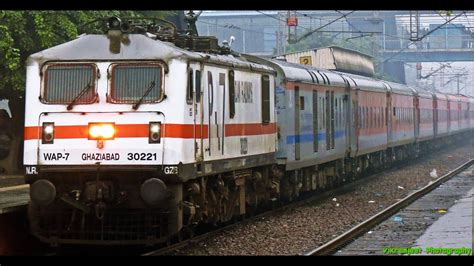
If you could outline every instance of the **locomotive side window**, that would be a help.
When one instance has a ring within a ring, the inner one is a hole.
[[[188,74],[188,83],[187,87],[186,100],[187,104],[192,104],[193,100],[193,89],[194,91],[193,85],[194,81],[193,76],[193,71],[191,68]]]
[[[208,104],[209,118],[213,113],[213,102],[214,100],[213,95],[214,97],[213,81],[212,72],[210,71],[207,72],[208,90]]]
[[[163,69],[160,64],[153,63],[130,63],[128,64],[116,64],[112,65],[111,97],[111,101],[115,103],[135,103],[141,99],[143,103],[159,102],[162,98],[162,77]]]
[[[196,95],[196,102],[199,103],[201,99],[201,74],[200,70],[196,70],[195,73],[195,77]]]
[[[89,104],[95,102],[97,94],[96,93],[97,67],[93,64],[57,64],[46,65],[43,77],[43,88],[41,98],[41,102],[52,104],[70,104],[73,100],[77,104]]]
[[[262,123],[267,125],[270,121],[270,80],[268,75],[263,75],[261,79],[262,81]]]
[[[228,77],[229,81],[229,116],[230,118],[234,118],[235,114],[235,75],[233,70],[230,70],[229,73]]]

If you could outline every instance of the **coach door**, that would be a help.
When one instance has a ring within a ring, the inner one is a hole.
[[[438,111],[437,113],[438,108],[436,95],[433,94],[433,98],[432,102],[433,110],[432,109],[433,117],[433,131],[435,136],[439,135],[438,134]]]
[[[361,123],[360,119],[361,115],[359,107],[358,97],[358,93],[359,89],[357,88],[356,87],[354,91],[353,89],[352,106],[352,114],[353,114],[352,118],[353,124],[352,129],[353,127],[353,133],[351,137],[351,156],[355,156],[356,155],[358,151],[358,147],[360,130],[360,123]]]
[[[414,127],[415,138],[418,138],[420,133],[420,127],[419,129],[420,123],[419,124],[420,119],[420,115],[419,100],[419,96],[415,96],[413,100],[414,104],[414,109],[413,116],[414,120],[415,128]]]
[[[300,160],[300,107],[301,109],[300,101],[299,86],[295,86],[294,91],[294,101],[295,105],[294,106],[295,110],[294,115],[295,115],[294,119],[295,123],[295,160]]]
[[[349,111],[350,109],[350,104],[351,96],[350,98],[351,92],[351,87],[349,82],[345,77],[341,75],[345,83],[345,93],[343,97],[343,121],[344,129],[345,135],[344,133],[345,142],[345,146],[346,148],[350,147],[351,127],[350,123],[349,122],[351,117],[349,116],[351,115]]]
[[[334,91],[328,91],[330,90],[326,91],[326,96],[325,98],[326,102],[325,106],[326,108],[325,112],[326,116],[326,150],[330,150],[335,148],[335,144],[334,119],[335,115],[334,110]]]
[[[391,88],[390,86],[383,83],[384,86],[387,90],[386,104],[385,113],[385,124],[387,127],[387,143],[391,144],[392,140],[393,136],[392,137],[393,130],[393,126],[392,122],[394,118],[393,118],[392,114],[394,110],[392,107],[392,99]]]

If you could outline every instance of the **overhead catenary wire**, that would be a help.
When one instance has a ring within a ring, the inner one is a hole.
[[[294,43],[296,43],[307,37],[316,32],[322,29],[323,28],[328,26],[341,19],[350,14],[354,13],[356,11],[352,11],[342,16],[341,16],[319,27],[304,34],[300,37],[298,39],[291,41]]]

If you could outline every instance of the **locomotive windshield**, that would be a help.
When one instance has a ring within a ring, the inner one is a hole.
[[[111,101],[117,103],[131,103],[136,104],[139,102],[147,103],[160,101],[162,97],[162,74],[163,68],[158,64],[141,64],[117,64],[112,66]]]
[[[71,64],[53,64],[47,65],[44,75],[44,82],[42,99],[44,103],[57,104],[69,104],[73,101],[77,104],[85,104],[94,102],[96,93],[96,67],[92,64]],[[83,91],[85,87],[90,88],[86,91]]]

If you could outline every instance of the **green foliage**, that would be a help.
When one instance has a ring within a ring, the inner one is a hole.
[[[45,11],[8,11],[0,10],[0,98],[6,97],[15,91],[20,91],[24,90],[25,78],[26,71],[25,66],[25,62],[28,56],[34,53],[45,49],[71,40],[75,38],[80,34],[80,27],[88,22],[98,18],[112,16],[129,17],[153,16],[162,18],[174,14],[174,12],[168,11]],[[90,25],[88,29],[96,27],[98,25]]]

